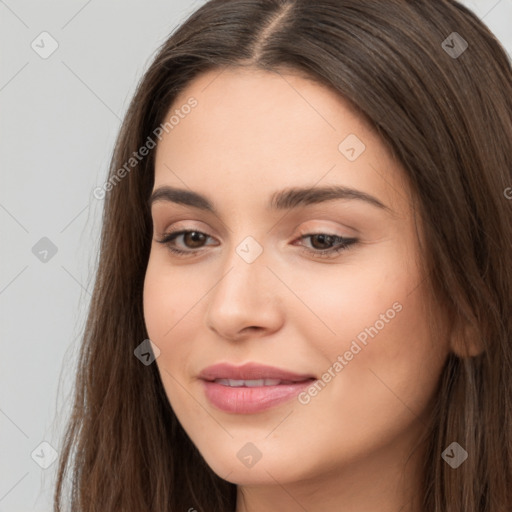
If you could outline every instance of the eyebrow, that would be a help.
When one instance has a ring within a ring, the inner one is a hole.
[[[343,186],[332,185],[323,187],[306,187],[304,188],[296,187],[284,189],[273,193],[268,203],[267,208],[271,210],[287,210],[333,200],[359,200],[378,208],[386,211],[391,212],[390,208],[384,204],[378,199],[371,195],[361,191]],[[163,201],[186,205],[219,215],[216,209],[208,198],[198,193],[193,191],[165,186],[156,189],[152,194],[149,200],[150,209],[154,203]]]

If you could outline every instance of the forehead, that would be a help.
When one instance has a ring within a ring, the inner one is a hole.
[[[265,187],[277,188],[291,185],[340,184],[367,189],[389,203],[396,203],[400,198],[392,197],[394,188],[403,188],[397,163],[387,147],[352,105],[332,89],[297,74],[236,68],[209,71],[197,77],[177,96],[165,119],[174,118],[172,129],[164,133],[157,147],[155,170],[155,187],[164,184],[184,185],[207,192],[213,186],[220,190],[232,190],[263,193]],[[196,105],[192,108],[185,107],[193,100]]]
[[[362,138],[377,137],[371,127],[351,103],[331,88],[291,71],[283,72],[266,71],[258,69],[241,67],[211,70],[195,78],[175,99],[167,114],[167,118],[184,106],[191,97],[195,98],[198,104],[186,124],[197,129],[199,124],[209,127],[213,124],[217,127],[216,132],[243,125],[246,129],[241,135],[255,133],[262,135],[278,127],[286,128],[281,135],[300,134],[312,136],[316,133],[324,137],[334,134],[334,141],[348,128],[359,134]],[[177,125],[173,131],[175,135],[182,131]]]

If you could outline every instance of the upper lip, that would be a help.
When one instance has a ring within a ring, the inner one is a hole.
[[[291,381],[298,382],[316,378],[310,374],[300,374],[276,367],[250,362],[240,366],[236,366],[229,363],[221,363],[206,367],[199,373],[199,378],[204,380],[211,381],[218,379],[248,380],[269,379],[277,379],[285,381]]]

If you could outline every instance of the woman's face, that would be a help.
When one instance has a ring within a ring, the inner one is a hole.
[[[382,142],[344,101],[329,89],[296,75],[229,69],[209,72],[196,79],[177,99],[166,119],[175,116],[157,147],[152,208],[154,234],[144,287],[144,314],[149,337],[161,352],[156,361],[170,403],[180,422],[211,468],[221,477],[238,484],[289,483],[357,471],[369,463],[374,468],[402,467],[422,430],[448,349],[446,339],[432,337],[426,312],[428,276],[422,266],[412,200],[401,169]],[[166,245],[158,241],[183,229],[194,232],[171,237]],[[230,366],[204,370],[218,364]]]

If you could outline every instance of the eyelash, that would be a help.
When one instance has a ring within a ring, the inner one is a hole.
[[[333,258],[339,253],[350,248],[359,241],[355,238],[347,238],[327,233],[301,233],[300,239],[309,238],[322,235],[332,238],[334,244],[337,240],[338,245],[328,249],[318,250],[306,248],[302,247],[302,251],[320,258]],[[184,250],[178,249],[170,244],[179,236],[191,233],[198,233],[210,237],[207,234],[197,230],[181,230],[165,234],[161,240],[156,241],[166,246],[173,253],[181,257],[185,257],[193,255],[202,248],[198,249]]]

